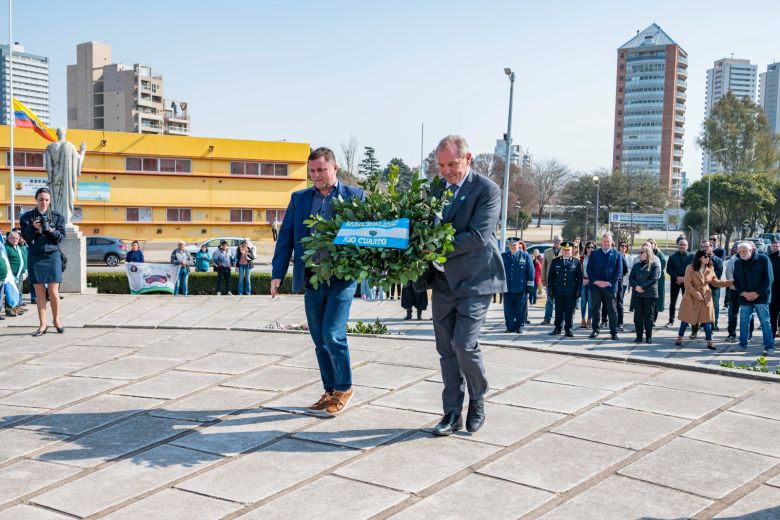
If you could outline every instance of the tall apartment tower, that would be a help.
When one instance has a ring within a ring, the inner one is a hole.
[[[503,160],[505,159],[507,150],[507,144],[505,139],[498,139],[494,148],[494,155],[499,157]],[[521,162],[521,146],[513,144],[511,147],[510,156],[510,162],[515,165],[520,166]]]
[[[10,92],[10,76],[11,54],[13,54],[13,95],[36,114],[43,123],[50,125],[49,70],[48,58],[26,53],[24,47],[17,42],[13,44],[11,50],[8,45],[0,45],[0,100],[0,124],[6,125],[10,124],[10,112],[12,108]]]
[[[651,172],[658,177],[660,185],[674,198],[680,198],[682,193],[682,165],[688,61],[686,52],[665,33],[657,24],[654,23],[617,49],[616,95],[614,135],[613,173]]]
[[[755,102],[756,98],[757,66],[751,65],[749,60],[742,59],[724,58],[714,62],[713,68],[707,70],[707,80],[705,114],[708,116],[717,102],[729,92],[740,99],[746,97]],[[717,173],[720,169],[718,162],[712,158],[706,151],[703,152],[702,175]]]
[[[763,109],[767,116],[772,133],[780,133],[780,62],[768,64],[766,72],[760,73],[760,87],[759,104]]]
[[[151,67],[139,64],[129,65],[112,63],[110,45],[98,42],[88,42],[77,45],[77,63],[67,67],[68,127],[138,133],[189,135],[190,121],[186,102],[165,99],[163,95],[163,76],[153,74]]]

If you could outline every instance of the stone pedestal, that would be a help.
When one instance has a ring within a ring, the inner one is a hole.
[[[87,286],[86,275],[86,266],[87,262],[86,249],[86,239],[76,226],[72,225],[66,226],[66,235],[60,246],[62,251],[67,258],[67,266],[63,274],[63,281],[60,287],[60,293],[86,293]]]

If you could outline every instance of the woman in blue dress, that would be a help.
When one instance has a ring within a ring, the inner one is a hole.
[[[23,214],[20,219],[21,233],[28,245],[28,279],[35,292],[39,321],[39,326],[33,337],[39,337],[47,332],[46,315],[47,291],[50,300],[54,326],[60,334],[65,332],[59,317],[59,286],[62,281],[62,261],[60,244],[65,235],[65,218],[50,208],[51,194],[48,188],[39,188],[35,194],[36,208]]]

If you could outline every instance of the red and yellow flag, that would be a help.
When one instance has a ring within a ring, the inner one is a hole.
[[[25,128],[31,128],[43,138],[53,142],[57,141],[56,133],[48,127],[27,107],[17,99],[13,97],[13,107],[16,127]]]

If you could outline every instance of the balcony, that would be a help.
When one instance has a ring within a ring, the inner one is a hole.
[[[678,64],[682,65],[687,67],[688,63],[688,58],[682,55],[679,55],[678,58]]]
[[[683,111],[683,113],[686,109],[685,104],[681,103],[676,103],[675,105],[675,109],[678,111]]]
[[[685,121],[685,117],[684,115],[676,114],[675,117],[675,121],[680,123],[684,123]]]
[[[175,114],[170,110],[166,110],[164,118],[166,122],[170,121],[171,122],[178,122],[186,124],[189,123],[190,119],[189,113],[185,111],[183,112],[180,111]]]
[[[688,78],[687,70],[678,68],[677,70],[677,74],[678,78],[683,79],[683,80]]]
[[[679,145],[684,145],[684,139],[680,138],[674,138],[674,144]]]
[[[177,135],[189,135],[189,127],[179,126],[167,125],[165,131],[166,134]]]
[[[687,98],[686,92],[678,91],[676,93],[676,98],[679,99],[686,100]]]
[[[676,83],[677,83],[678,88],[682,88],[683,90],[687,89],[687,85],[686,81],[678,79]]]

